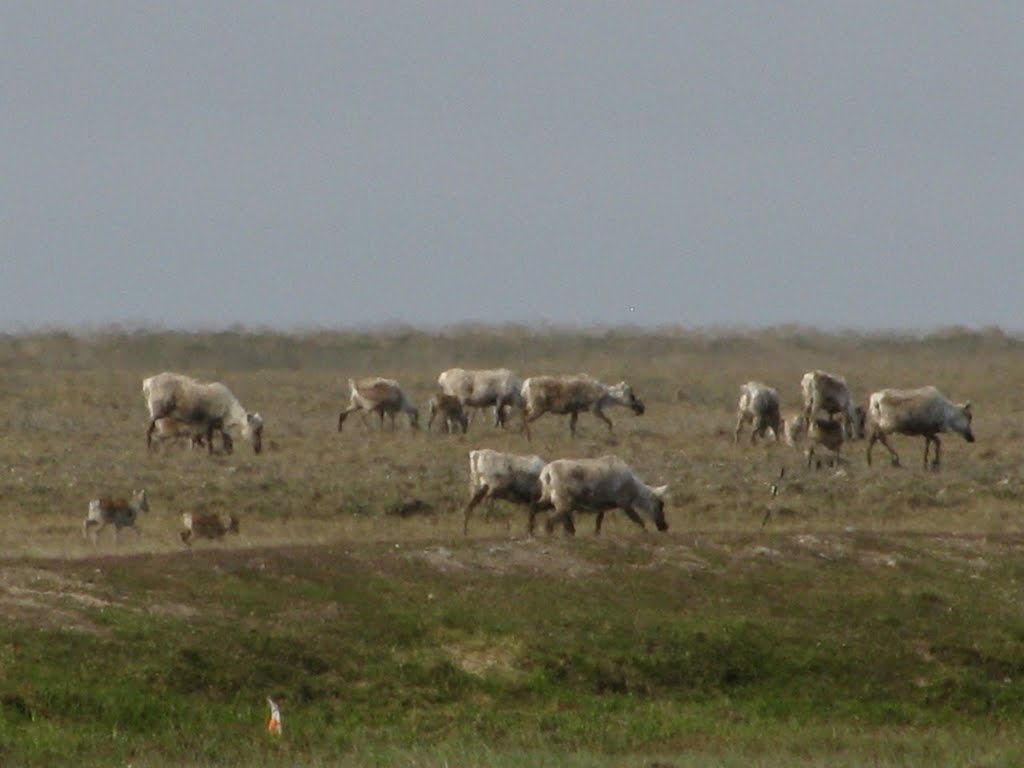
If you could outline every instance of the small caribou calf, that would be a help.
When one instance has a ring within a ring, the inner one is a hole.
[[[189,448],[197,447],[202,448],[206,446],[206,426],[193,424],[186,421],[171,417],[158,418],[154,423],[155,428],[152,436],[153,442],[159,445],[174,443],[183,439],[188,440]],[[222,449],[225,454],[230,454],[233,450],[233,441],[228,432],[222,430],[222,422],[218,421],[214,423],[214,430],[219,431],[222,439]]]
[[[806,451],[807,468],[811,468],[813,463],[819,470],[821,466],[821,459],[815,460],[815,449],[820,446],[832,453],[828,460],[829,466],[838,466],[841,460],[840,451],[844,441],[844,426],[842,422],[819,416],[810,420],[807,434],[809,445]]]
[[[93,543],[97,544],[100,531],[108,524],[113,524],[115,528],[115,545],[117,542],[120,529],[124,527],[132,527],[138,535],[138,529],[134,527],[140,513],[149,511],[146,490],[134,491],[130,502],[121,498],[101,497],[90,501],[87,516],[83,524],[83,534],[86,538],[90,538],[90,528],[95,526],[95,530],[92,536]]]
[[[445,432],[450,434],[456,432],[459,427],[464,435],[468,429],[468,416],[459,398],[453,395],[442,393],[437,393],[430,398],[428,405],[429,417],[427,425],[428,432],[430,431],[433,423],[437,417],[441,417],[441,427]]]
[[[182,515],[184,529],[180,534],[181,539],[186,545],[191,546],[190,542],[193,535],[199,538],[204,538],[212,540],[219,540],[227,533],[239,534],[239,519],[233,514],[229,514],[227,524],[215,513],[208,513],[194,514],[187,512]]]

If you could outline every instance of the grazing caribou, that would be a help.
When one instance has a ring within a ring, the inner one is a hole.
[[[203,383],[185,375],[169,372],[164,372],[143,380],[142,389],[150,415],[150,420],[147,431],[147,447],[151,447],[153,435],[159,420],[169,418],[184,423],[201,434],[206,441],[209,453],[213,452],[213,433],[218,430],[224,435],[235,431],[252,444],[255,453],[261,453],[262,443],[263,421],[259,414],[247,412],[228,388],[220,382]],[[224,443],[226,451],[231,442],[228,437]]]
[[[529,532],[532,536],[540,493],[540,473],[546,464],[543,459],[534,455],[520,455],[500,452],[489,449],[470,450],[470,500],[464,511],[464,534],[468,533],[469,518],[474,509],[486,499],[499,499],[529,507]]]
[[[652,487],[645,484],[632,469],[615,455],[591,459],[561,459],[547,464],[540,473],[541,493],[539,503],[542,507],[551,505],[555,514],[547,521],[547,531],[551,531],[556,523],[561,521],[570,535],[575,533],[573,518],[575,511],[592,511],[597,513],[595,532],[599,535],[605,513],[612,509],[621,508],[627,516],[641,527],[646,528],[641,514],[654,523],[660,532],[668,529],[664,514],[664,498],[669,486]]]
[[[610,419],[604,414],[603,409],[611,405],[620,405],[630,408],[637,416],[645,413],[645,406],[636,396],[629,384],[624,381],[612,386],[603,383],[585,374],[564,376],[541,376],[528,378],[523,384],[522,392],[525,409],[522,428],[530,438],[529,424],[546,413],[569,414],[570,435],[576,437],[576,423],[581,412],[589,411],[606,423],[610,434],[613,426]]]
[[[356,380],[349,378],[350,396],[350,405],[340,413],[338,421],[338,432],[342,431],[344,422],[351,413],[359,411],[364,413],[377,413],[380,419],[380,427],[383,432],[385,414],[389,416],[393,431],[395,427],[395,418],[397,413],[402,412],[408,416],[410,428],[419,429],[419,411],[407,398],[396,380],[377,377],[369,377]]]
[[[820,370],[814,370],[804,374],[801,380],[801,387],[804,405],[804,416],[808,421],[822,411],[830,418],[839,417],[844,426],[846,438],[863,438],[863,418],[858,418],[857,409],[846,381],[843,377]]]
[[[458,398],[463,407],[477,409],[493,407],[495,414],[495,426],[503,426],[507,420],[509,410],[522,409],[521,393],[522,381],[515,373],[508,369],[479,370],[454,368],[443,371],[438,378],[438,385],[443,393]]]
[[[876,442],[881,442],[889,452],[894,466],[899,466],[899,456],[889,441],[888,436],[894,434],[925,437],[924,466],[928,468],[929,449],[934,445],[934,455],[931,468],[938,469],[940,462],[940,442],[938,434],[949,431],[962,435],[967,442],[973,443],[975,439],[972,429],[972,411],[970,401],[956,405],[948,399],[934,386],[927,386],[916,389],[883,389],[870,395],[868,412],[870,437],[867,452],[867,461],[870,466],[872,449]]]
[[[777,443],[783,433],[783,424],[781,416],[780,399],[777,390],[763,383],[752,381],[741,385],[737,412],[737,421],[734,433],[734,442],[738,442],[744,424],[752,424],[751,444],[759,437],[763,439],[770,428],[774,439]]]

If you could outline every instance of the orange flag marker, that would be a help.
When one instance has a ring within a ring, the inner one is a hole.
[[[278,706],[273,700],[268,697],[267,701],[270,707],[270,715],[267,724],[267,729],[268,733],[279,736],[282,736],[282,723],[280,711]]]

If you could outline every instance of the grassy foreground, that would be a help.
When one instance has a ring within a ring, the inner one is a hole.
[[[5,563],[8,584],[20,578],[58,613],[47,621],[11,621],[0,635],[4,764],[470,765],[565,764],[571,754],[579,765],[664,764],[806,765],[1019,764],[1024,696],[1024,631],[1019,556],[1023,540],[974,541],[968,558],[944,538],[769,535],[748,537],[678,536],[668,542],[614,539],[366,544],[202,552],[192,556],[146,555]],[[276,697],[284,711],[285,737],[279,741],[262,733],[267,694]]]
[[[947,333],[919,340],[805,335],[546,334],[468,329],[451,337],[400,332],[375,335],[49,335],[0,339],[0,612],[0,765],[614,766],[1016,766],[1024,760],[1024,546],[1019,415],[1014,406],[1024,344],[1000,334]],[[794,407],[799,374],[816,365],[845,373],[859,398],[878,386],[931,383],[975,405],[978,445],[946,441],[942,472],[920,470],[918,441],[896,439],[907,468],[865,467],[862,444],[851,446],[842,472],[809,472],[785,446],[731,443],[737,384],[750,378],[768,379]],[[529,374],[584,369],[608,380],[629,379],[650,409],[642,419],[613,410],[614,437],[584,415],[579,440],[571,442],[563,419],[540,420],[533,443],[477,421],[467,439],[334,428],[348,375],[394,374],[422,403],[445,366],[502,364]],[[524,536],[524,514],[498,505],[461,534],[468,448],[484,445],[553,457],[617,452],[650,481],[673,485],[668,534],[644,533],[614,514],[598,539],[583,519],[578,537]],[[146,454],[139,379],[166,367],[220,378],[267,420],[268,450],[257,458],[241,443],[231,457],[173,448]],[[116,546],[105,535],[96,548],[81,539],[81,523],[89,497],[146,486],[154,509]],[[238,512],[243,535],[186,550],[177,539],[180,513],[200,509]],[[279,740],[264,733],[268,695],[281,703],[285,733]],[[766,491],[783,465],[788,470],[778,498]],[[402,517],[411,499],[424,514]]]

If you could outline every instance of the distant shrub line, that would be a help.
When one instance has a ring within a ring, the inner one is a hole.
[[[56,330],[0,335],[0,368],[19,369],[87,370],[108,368],[148,370],[180,368],[226,370],[293,369],[373,369],[399,359],[410,368],[441,360],[471,362],[475,365],[513,365],[524,359],[564,359],[601,352],[627,358],[648,359],[653,355],[763,353],[782,348],[833,354],[852,353],[867,346],[892,353],[908,348],[965,354],[1024,349],[1024,336],[994,328],[973,330],[957,326],[925,333],[864,331],[823,332],[799,326],[784,326],[766,329],[588,328],[459,325],[433,332],[404,327],[369,330],[321,330],[288,332],[238,328],[229,330],[188,332],[114,327],[80,333]]]

